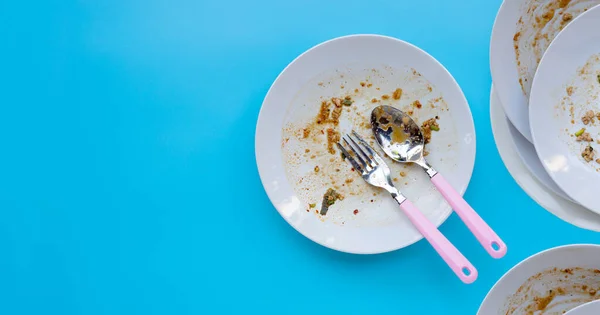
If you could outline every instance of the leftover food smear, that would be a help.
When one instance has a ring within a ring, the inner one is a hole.
[[[565,128],[565,139],[570,150],[576,151],[581,158],[582,162],[587,163],[598,171],[600,171],[600,159],[596,159],[595,144],[600,149],[600,114],[600,108],[599,104],[600,90],[600,82],[597,81],[600,74],[600,53],[589,58],[585,65],[577,70],[573,78],[566,86],[560,103],[557,107],[560,116],[564,117],[566,123],[569,128]]]
[[[545,270],[534,275],[527,279],[507,300],[501,314],[512,315],[519,315],[523,314],[530,315],[544,314],[546,315],[563,314],[569,310],[582,304],[593,301],[600,298],[600,294],[596,294],[600,287],[600,270],[577,267],[570,268],[553,268]]]
[[[374,202],[380,191],[369,186],[344,158],[336,145],[343,135],[355,129],[374,149],[379,149],[371,129],[370,116],[372,109],[382,104],[393,106],[406,112],[425,129],[427,143],[436,141],[431,132],[440,130],[439,120],[448,117],[448,107],[440,93],[416,70],[408,68],[404,72],[405,78],[398,81],[394,87],[392,83],[381,84],[382,78],[378,78],[379,70],[365,71],[369,74],[353,82],[348,74],[340,74],[334,80],[342,84],[323,81],[314,83],[318,90],[327,90],[314,97],[314,101],[303,101],[293,118],[291,112],[282,132],[282,150],[288,178],[301,203],[305,205],[306,211],[315,214],[322,221],[327,219],[344,226],[348,221],[367,210],[356,207],[356,199],[365,196],[364,205]],[[409,178],[403,170],[401,176],[407,186]],[[353,206],[345,205],[348,199],[353,199]],[[389,164],[394,163],[379,151]],[[450,147],[450,143],[442,145],[445,149]],[[389,68],[390,72],[399,70]]]
[[[526,0],[521,8],[521,15],[516,26],[516,31],[513,37],[513,46],[515,53],[519,79],[518,80],[524,94],[528,99],[534,74],[544,53],[557,34],[570,22],[577,16],[598,4],[600,4],[600,0]]]

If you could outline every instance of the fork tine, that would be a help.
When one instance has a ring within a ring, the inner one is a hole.
[[[368,171],[370,167],[370,165],[365,161],[361,155],[354,146],[350,143],[351,142],[352,142],[357,146],[353,139],[348,135],[347,135],[343,137],[343,139],[344,141],[358,159],[364,170]],[[346,138],[350,139],[350,140],[350,142],[347,139]]]
[[[367,164],[372,167],[375,166],[376,166],[376,164],[372,157],[363,150],[362,146],[357,143],[352,137],[351,135],[348,135],[348,137],[352,142],[358,149],[365,159]]]
[[[379,154],[362,138],[356,131],[352,130],[352,133],[359,141],[368,152],[375,160],[377,164],[381,164],[385,163]]]
[[[340,143],[336,143],[338,147],[342,152],[347,160],[350,161],[350,162],[356,171],[362,173],[363,171],[363,169],[350,154]]]

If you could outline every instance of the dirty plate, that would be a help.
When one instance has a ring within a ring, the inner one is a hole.
[[[507,116],[517,129],[528,141],[532,141],[529,125],[528,98],[536,69],[545,51],[557,34],[571,21],[586,10],[600,3],[600,0],[573,0],[569,1],[549,0],[505,0],[502,5],[497,15],[491,36],[490,59],[491,71],[494,85]]]
[[[493,287],[484,300],[477,314],[482,315],[510,315],[533,314],[562,314],[576,307],[600,298],[600,259],[600,246],[594,245],[568,245],[547,250],[527,258],[507,272]]]
[[[418,123],[437,118],[440,132],[432,131],[431,141],[426,147],[431,164],[443,173],[457,191],[464,194],[470,180],[474,164],[475,150],[475,132],[469,106],[460,88],[446,69],[427,53],[412,45],[394,38],[374,35],[354,35],[325,42],[307,51],[286,67],[273,84],[263,102],[256,129],[255,150],[259,174],[269,198],[285,220],[306,237],[326,247],[345,252],[367,254],[391,251],[413,244],[422,237],[400,210],[395,202],[388,194],[370,186],[343,160],[334,143],[338,135],[354,129],[370,142],[384,156],[375,143],[369,120],[372,109],[381,104],[391,105],[411,113]],[[396,186],[437,226],[441,225],[451,213],[450,207],[435,189],[424,172],[417,167],[396,163],[386,157]],[[325,195],[332,198],[329,202],[324,200]]]
[[[519,154],[514,143],[517,141],[527,141],[525,140],[514,140],[515,132],[511,132],[512,125],[505,115],[501,105],[492,87],[490,99],[490,116],[495,143],[503,162],[511,175],[522,189],[541,206],[548,211],[563,220],[578,227],[595,231],[600,231],[600,216],[597,214],[573,202],[563,198],[556,194],[537,179],[524,163]]]
[[[561,189],[573,200],[596,213],[600,213],[600,204],[597,198],[597,188],[600,184],[600,154],[593,150],[600,150],[600,105],[597,100],[600,95],[600,32],[600,7],[595,7],[577,18],[560,33],[549,47],[540,64],[533,83],[530,101],[530,117],[532,134],[537,153],[547,172]],[[576,136],[580,134],[589,138],[579,141]],[[591,111],[591,117],[587,120],[586,113]]]

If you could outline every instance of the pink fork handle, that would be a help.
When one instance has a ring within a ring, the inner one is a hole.
[[[477,270],[462,254],[437,228],[437,227],[430,222],[408,199],[399,204],[402,209],[416,228],[429,242],[446,263],[463,282],[469,284],[474,282],[477,278],[478,274]]]
[[[438,190],[444,197],[481,244],[492,257],[497,258],[501,258],[507,253],[507,247],[503,241],[498,236],[487,224],[473,209],[455,189],[446,181],[442,175],[438,173],[431,178],[431,180]]]

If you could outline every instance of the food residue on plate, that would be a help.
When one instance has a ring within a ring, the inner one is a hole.
[[[353,214],[353,210],[358,206],[357,201],[369,203],[384,199],[376,193],[377,198],[362,200],[361,196],[377,192],[377,188],[369,186],[344,158],[337,147],[342,135],[354,130],[360,134],[374,148],[379,149],[371,130],[370,117],[372,109],[381,104],[394,106],[410,114],[417,123],[424,117],[433,117],[449,119],[448,106],[440,93],[416,70],[409,68],[404,71],[391,68],[385,68],[391,75],[379,77],[379,71],[369,69],[368,73],[359,79],[351,73],[345,73],[342,82],[325,79],[314,81],[320,93],[314,100],[307,99],[288,113],[288,122],[284,125],[282,137],[289,140],[282,142],[282,149],[287,176],[301,203],[306,205],[307,212],[315,213],[320,220],[329,220],[336,224],[348,226],[349,220],[344,215]],[[452,161],[456,151],[448,149],[452,144],[457,145],[459,140],[452,139],[452,143],[447,142],[450,138],[443,136],[439,154]],[[377,220],[377,214],[361,210],[361,225],[367,220]],[[406,185],[415,179],[415,175],[404,172],[398,184]],[[439,130],[438,121],[427,123],[427,133]],[[397,166],[380,151],[382,156],[392,168]],[[455,128],[448,128],[447,135],[455,134]],[[386,82],[387,78],[395,78],[396,84]],[[320,86],[316,82],[327,82]],[[356,81],[351,82],[352,76]]]
[[[438,117],[437,115],[436,117],[428,119],[429,120],[424,121],[422,125],[421,126],[421,131],[423,134],[425,144],[429,143],[431,140],[432,135],[432,131],[439,131],[440,127],[437,121]]]
[[[587,268],[575,267],[569,268],[550,268],[536,274],[527,279],[507,300],[501,313],[507,315],[512,315],[563,314],[569,310],[584,303],[598,299],[597,291],[600,286],[600,270]]]
[[[519,76],[518,80],[524,94],[529,97],[533,77],[540,61],[544,53],[557,34],[571,21],[577,16],[598,4],[598,0],[530,0],[523,2],[521,9],[521,15],[517,23],[515,32],[513,36],[513,48],[515,52],[518,72]]]
[[[600,86],[597,81],[597,78],[600,73],[600,53],[590,57],[584,66],[578,69],[574,74],[574,78],[569,81],[564,91],[560,104],[554,107],[559,110],[559,115],[565,119],[564,123],[568,125],[562,138],[567,144],[570,150],[577,152],[583,162],[600,171],[600,166],[595,156],[595,150],[591,143],[595,140],[600,142],[600,129],[597,123],[600,119],[600,107],[598,104],[600,93]]]
[[[326,215],[328,210],[330,206],[334,205],[336,201],[345,199],[345,198],[334,189],[333,188],[329,188],[323,196],[322,205],[320,212],[321,215]]]

